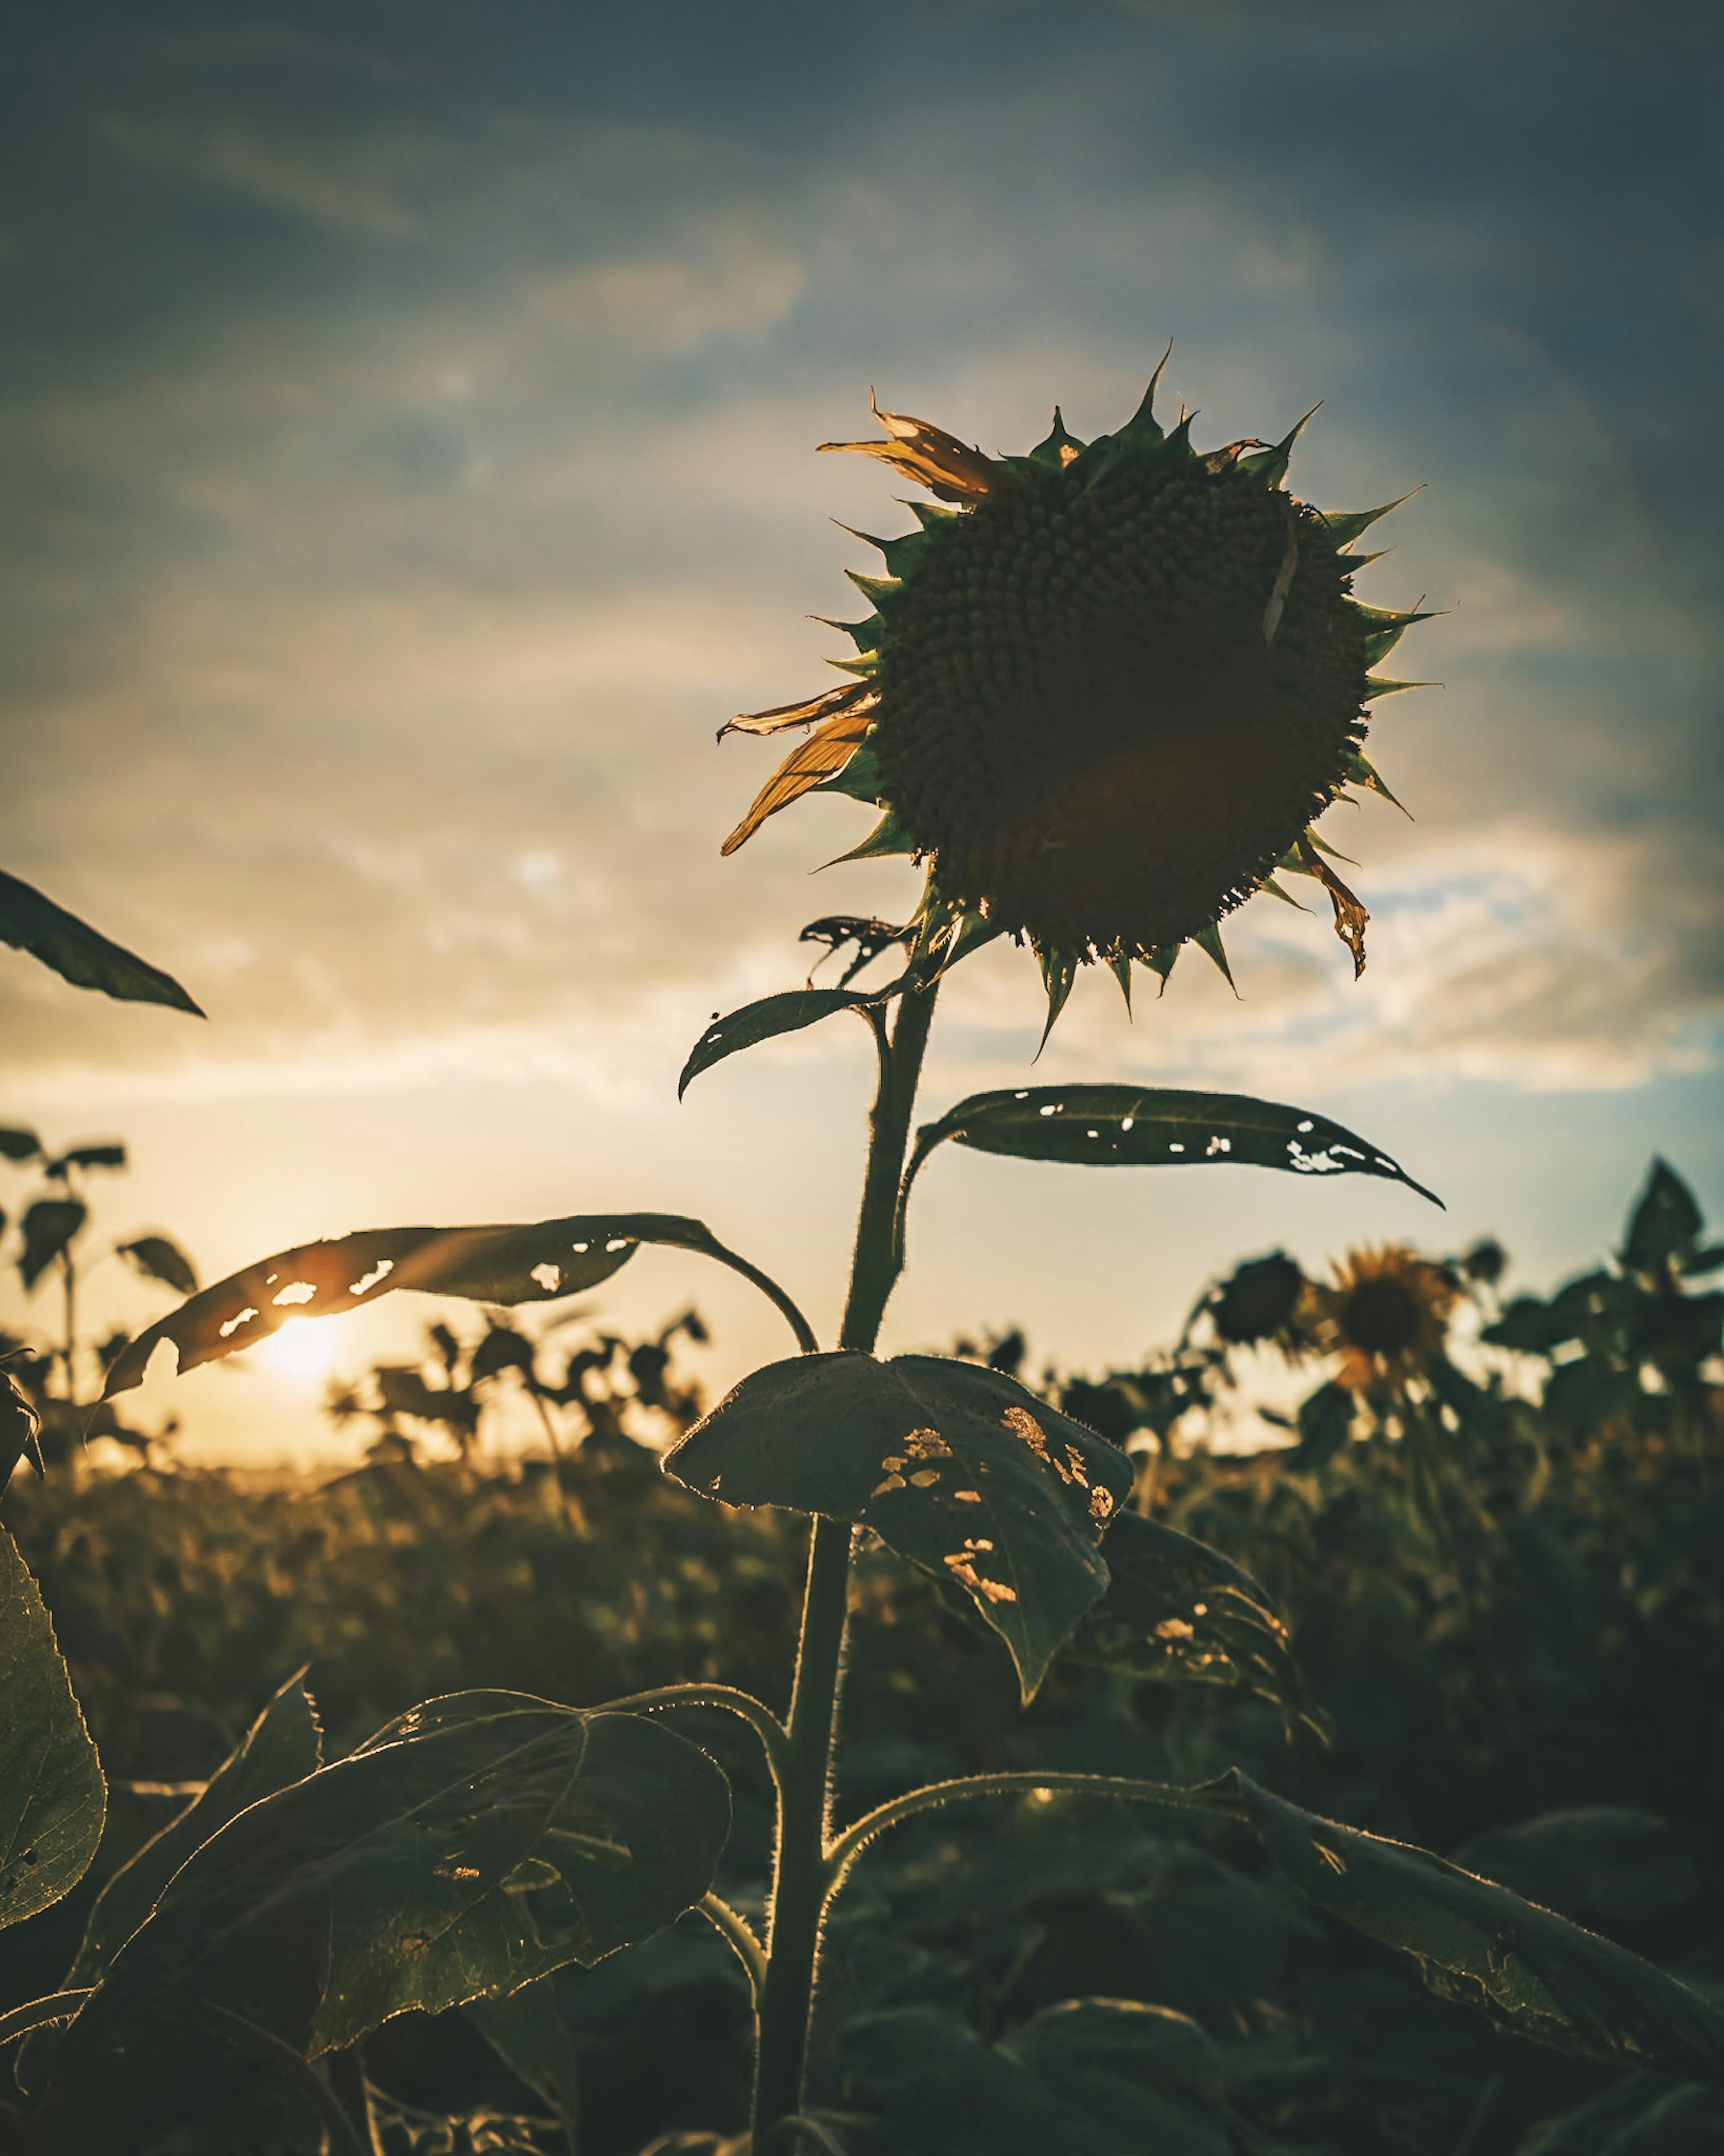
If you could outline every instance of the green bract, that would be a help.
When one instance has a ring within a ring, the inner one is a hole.
[[[1296,428],[1275,446],[1245,439],[1205,454],[1191,444],[1188,414],[1165,433],[1153,414],[1155,384],[1121,431],[1082,444],[1060,422],[1029,455],[988,458],[919,419],[875,409],[887,440],[821,445],[881,457],[952,506],[915,506],[918,530],[876,545],[890,573],[853,578],[875,610],[845,629],[860,656],[838,663],[853,680],[821,698],[732,720],[727,732],[816,726],[764,788],[724,849],[734,851],[767,816],[821,783],[877,804],[883,820],[851,858],[904,853],[927,860],[941,899],[1032,945],[1057,1001],[1080,963],[1108,962],[1127,988],[1133,962],[1165,978],[1181,945],[1194,940],[1226,970],[1217,924],[1283,871],[1314,876],[1330,893],[1337,930],[1362,971],[1367,911],[1326,860],[1311,825],[1349,783],[1388,793],[1362,752],[1371,700],[1403,685],[1371,671],[1419,612],[1384,612],[1354,599],[1352,542],[1385,510],[1325,515],[1283,486]]]

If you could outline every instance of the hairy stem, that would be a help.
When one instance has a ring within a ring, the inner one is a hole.
[[[605,1703],[604,1711],[644,1712],[677,1707],[705,1707],[726,1710],[748,1722],[760,1738],[776,1783],[781,1780],[788,1745],[786,1727],[763,1703],[745,1691],[721,1684],[682,1683],[658,1688]]]
[[[752,1997],[757,2005],[766,1969],[765,1954],[752,1929],[742,1916],[714,1892],[708,1892],[695,1907],[714,1926],[734,1949],[748,1977]]]
[[[853,1532],[849,1522],[818,1517],[812,1528],[802,1625],[780,1786],[779,1830],[765,1981],[762,1990],[752,2134],[757,2151],[771,2147],[782,2122],[799,2112],[826,1888],[826,1848]],[[902,1168],[937,987],[906,990],[890,1035],[879,1027],[880,1077],[870,1124],[870,1143],[840,1346],[848,1350],[870,1352],[902,1260],[895,1229]]]

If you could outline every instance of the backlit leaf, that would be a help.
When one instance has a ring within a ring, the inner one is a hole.
[[[1123,1999],[1067,2000],[1036,2015],[992,2049],[954,2012],[933,2006],[907,2006],[859,2016],[847,2025],[839,2042],[851,2099],[870,2114],[857,2137],[870,2156],[1227,2156],[1231,2146],[1223,2110],[1220,2058],[1212,2041],[1195,2022],[1163,2008]]]
[[[775,1506],[865,1523],[899,1553],[964,1591],[1013,1655],[1026,1699],[1034,1693],[1051,1658],[1106,1586],[1108,1572],[1096,1547],[1103,1528],[1131,1491],[1133,1470],[1126,1455],[1001,1373],[957,1360],[911,1355],[882,1362],[859,1353],[812,1355],[767,1366],[747,1377],[665,1456],[666,1471],[690,1487],[731,1504]]]
[[[972,1096],[937,1121],[920,1128],[910,1172],[913,1177],[934,1147],[948,1138],[977,1151],[1029,1159],[1092,1165],[1254,1164],[1316,1178],[1353,1173],[1398,1181],[1440,1206],[1441,1201],[1404,1173],[1396,1162],[1339,1124],[1309,1111],[1233,1095],[1141,1088],[1118,1085],[1044,1086]]]
[[[8,1534],[0,1529],[0,1926],[15,1923],[58,1901],[84,1876],[100,1844],[105,1817],[105,1789],[98,1759],[71,1686],[40,1592]]]
[[[1261,1789],[1235,1768],[1209,1787],[1239,1804],[1282,1872],[1306,1896],[1358,1929],[1414,1957],[1426,1984],[1439,1994],[1475,2007],[1506,2030],[1557,2048],[1688,2079],[1724,2082],[1724,2014],[1675,1978],[1591,1933],[1416,1847],[1378,1838],[1311,1815]]]
[[[547,1977],[503,1996],[483,1997],[466,2002],[463,2012],[514,2073],[560,2115],[572,2149],[574,2145],[573,2122],[577,2106],[577,2061],[572,2035],[559,2010],[554,1983]]]
[[[1103,1540],[1102,1553],[1111,1576],[1107,1591],[1086,1614],[1066,1650],[1077,1661],[1124,1670],[1147,1681],[1202,1682],[1247,1690],[1274,1702],[1287,1720],[1311,1717],[1304,1687],[1286,1632],[1266,1591],[1219,1552],[1172,1528],[1126,1510],[1114,1521]]]
[[[115,999],[162,1004],[203,1018],[205,1014],[175,979],[107,938],[20,879],[0,871],[0,941],[29,952],[73,985],[100,991]]]
[[[217,1770],[202,1793],[111,1876],[95,1901],[78,1955],[60,1988],[77,1990],[95,1984],[111,1956],[148,1917],[169,1882],[194,1851],[247,1807],[316,1772],[321,1759],[321,1730],[300,1671],[269,1701],[239,1746]],[[59,2032],[44,2028],[26,2039],[16,2063],[17,2079],[28,2093],[40,2092],[62,2039]]]
[[[198,1279],[194,1267],[178,1246],[165,1235],[148,1235],[118,1246],[117,1254],[129,1261],[138,1272],[185,1296],[197,1292]]]
[[[211,1999],[313,2058],[410,2007],[437,2011],[482,1995],[505,1994],[573,1961],[587,1965],[671,1922],[706,1892],[729,1827],[729,1785],[707,1755],[657,1722],[629,1714],[572,1712],[518,1695],[480,1691],[431,1702],[391,1724],[352,1756],[250,1807],[197,1851],[172,1881],[150,1919],[113,1958],[100,1987],[67,2031],[36,2126],[44,2156],[129,2156],[184,2112],[190,2089],[211,2102],[232,2066],[201,2032],[194,2008]]]
[[[680,1099],[693,1079],[728,1056],[772,1038],[808,1027],[839,1011],[865,1009],[876,998],[836,988],[805,988],[772,994],[716,1020],[695,1044],[680,1076],[677,1093]]]
[[[1624,1265],[1638,1271],[1657,1271],[1666,1260],[1687,1250],[1697,1239],[1704,1223],[1701,1211],[1687,1184],[1661,1159],[1655,1159],[1629,1220],[1622,1255]]]
[[[573,1216],[530,1224],[399,1228],[362,1232],[280,1252],[204,1290],[138,1336],[109,1369],[105,1398],[139,1384],[156,1348],[166,1340],[175,1344],[182,1372],[251,1346],[292,1318],[336,1315],[402,1288],[503,1305],[556,1300],[587,1291],[612,1276],[643,1244],[667,1245],[736,1263],[700,1221],[679,1216],[639,1214]]]
[[[44,1272],[61,1256],[88,1219],[87,1208],[77,1198],[38,1199],[28,1208],[21,1222],[24,1245],[18,1260],[18,1271],[27,1291],[33,1288]]]

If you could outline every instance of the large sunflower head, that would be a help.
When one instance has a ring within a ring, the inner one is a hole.
[[[1444,1353],[1450,1312],[1462,1290],[1451,1268],[1419,1256],[1403,1245],[1355,1250],[1335,1265],[1332,1286],[1312,1285],[1308,1292],[1309,1332],[1321,1349],[1341,1357],[1337,1381],[1352,1391],[1396,1390],[1429,1372]]]
[[[1196,940],[1224,967],[1219,921],[1285,870],[1323,883],[1357,972],[1363,968],[1366,911],[1335,872],[1310,827],[1350,783],[1388,793],[1362,752],[1369,701],[1398,686],[1370,670],[1418,613],[1387,613],[1354,599],[1352,542],[1383,510],[1325,516],[1283,486],[1296,429],[1278,445],[1239,441],[1206,454],[1192,446],[1188,417],[1165,434],[1153,415],[1154,382],[1129,425],[1085,444],[1061,424],[1028,455],[988,458],[923,421],[875,409],[885,440],[821,445],[880,457],[950,506],[914,507],[919,529],[877,546],[889,574],[853,577],[874,612],[845,629],[860,655],[838,664],[854,679],[821,698],[731,721],[728,732],[816,726],[762,790],[724,849],[734,851],[769,814],[821,783],[877,803],[885,816],[859,853],[924,856],[945,904],[1034,945],[1054,995],[1083,963],[1109,962],[1126,984],[1135,961],[1165,977],[1183,943]]]

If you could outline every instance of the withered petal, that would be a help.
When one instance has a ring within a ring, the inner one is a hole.
[[[846,707],[795,748],[758,793],[746,816],[724,843],[721,854],[729,856],[748,839],[768,816],[790,803],[843,767],[865,737],[872,721],[874,699],[871,694]],[[856,684],[854,688],[865,691],[868,685]]]

